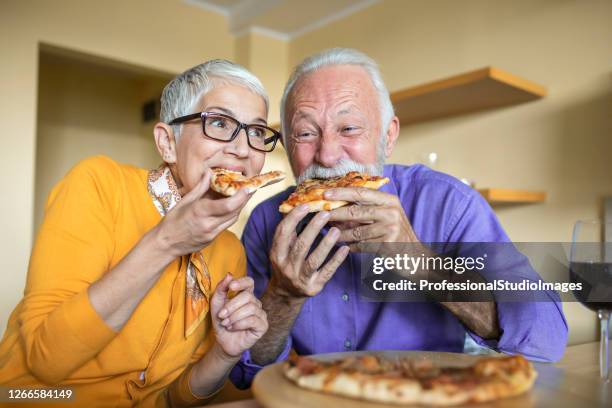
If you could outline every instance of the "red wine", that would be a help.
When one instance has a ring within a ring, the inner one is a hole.
[[[595,311],[600,310],[612,310],[612,263],[608,263],[570,262],[570,278],[572,283],[581,283],[582,291],[574,290],[573,292],[578,301],[588,308]]]

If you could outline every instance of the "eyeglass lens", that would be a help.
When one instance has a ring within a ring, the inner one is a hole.
[[[207,136],[217,140],[226,141],[231,140],[236,130],[241,124],[237,121],[228,117],[213,115],[209,115],[204,118],[204,131]],[[275,133],[263,126],[255,125],[248,125],[247,129],[249,144],[254,148],[267,151],[273,149],[275,139],[272,137]]]

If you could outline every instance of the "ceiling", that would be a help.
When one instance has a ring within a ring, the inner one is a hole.
[[[230,30],[234,35],[240,35],[249,31],[260,32],[280,39],[287,40],[318,28],[377,3],[381,0],[311,0],[307,1],[299,0],[184,0],[186,3],[222,14],[228,18]]]

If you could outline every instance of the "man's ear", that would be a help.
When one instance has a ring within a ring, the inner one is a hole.
[[[172,127],[162,122],[159,122],[155,124],[153,132],[155,141],[156,147],[163,161],[169,164],[173,164],[176,163],[176,145],[175,136]]]
[[[385,153],[386,159],[390,157],[393,151],[400,133],[400,125],[398,117],[394,116],[391,121],[387,130],[387,138],[385,148]]]

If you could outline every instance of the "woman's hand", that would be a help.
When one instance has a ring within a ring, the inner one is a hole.
[[[168,251],[174,258],[199,251],[210,243],[220,233],[235,223],[239,216],[240,212],[251,196],[244,189],[240,190],[233,196],[225,198],[215,199],[204,197],[210,186],[211,171],[207,170],[202,179],[192,190],[182,197],[181,201],[171,210],[155,228],[155,234],[163,249]]]
[[[266,315],[262,308],[260,303],[253,294],[254,282],[249,276],[235,280],[229,272],[224,279],[218,284],[210,303],[210,310],[213,328],[215,332],[216,341],[200,361],[194,365],[190,377],[190,387],[193,395],[204,397],[210,396],[222,386],[232,368],[240,358],[242,352],[250,348],[261,338],[268,328]],[[230,290],[237,294],[230,299],[228,295]]]
[[[268,328],[267,317],[261,303],[254,295],[254,282],[252,278],[246,277],[235,279],[228,273],[224,279],[219,283],[212,297],[210,307],[213,326],[218,344],[228,358],[239,358],[241,353],[249,349],[264,335]],[[230,290],[237,293],[231,299],[227,296]]]

